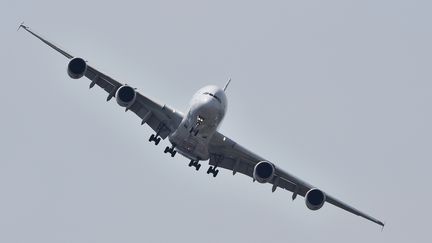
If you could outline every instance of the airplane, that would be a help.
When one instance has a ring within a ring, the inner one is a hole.
[[[73,56],[42,37],[33,31],[22,23],[18,29],[23,29],[69,59],[67,70],[68,75],[73,79],[79,79],[85,76],[91,81],[88,88],[92,88],[96,85],[105,90],[108,94],[107,101],[115,97],[117,103],[127,111],[133,111],[141,120],[141,125],[147,124],[155,133],[150,136],[149,141],[158,145],[162,139],[168,138],[171,145],[165,148],[164,153],[168,153],[173,157],[178,153],[190,160],[189,167],[193,167],[198,171],[201,166],[201,161],[209,161],[209,167],[206,173],[216,177],[220,168],[231,170],[233,175],[240,173],[250,177],[261,184],[268,183],[272,184],[272,193],[279,187],[292,192],[292,201],[299,195],[304,197],[307,208],[314,211],[320,209],[326,202],[378,224],[384,228],[383,222],[362,212],[335,198],[278,167],[273,163],[248,150],[226,136],[217,131],[224,117],[227,109],[227,100],[226,91],[231,79],[226,84],[223,88],[212,85],[206,86],[197,91],[193,96],[186,114],[155,101],[142,94],[130,85],[123,84],[89,65],[83,58]]]

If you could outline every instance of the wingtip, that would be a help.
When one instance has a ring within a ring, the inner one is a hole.
[[[24,22],[21,22],[21,23],[17,29],[18,32],[21,28],[27,29],[28,27],[24,25]]]

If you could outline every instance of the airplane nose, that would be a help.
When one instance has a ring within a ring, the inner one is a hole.
[[[205,118],[209,118],[215,116],[215,115],[220,113],[221,107],[219,103],[212,98],[210,97],[212,99],[205,99],[198,103],[195,108],[201,116]]]

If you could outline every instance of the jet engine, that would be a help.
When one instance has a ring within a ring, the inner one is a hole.
[[[306,193],[305,198],[306,206],[311,210],[317,210],[321,208],[323,206],[326,199],[326,196],[324,192],[318,189],[314,188],[312,189],[311,189]]]
[[[117,90],[116,95],[116,100],[119,105],[123,107],[130,107],[135,101],[136,97],[136,93],[135,89],[127,85],[123,85]]]
[[[73,58],[69,63],[67,69],[68,74],[71,78],[76,79],[83,77],[87,69],[87,65],[85,60],[81,58],[77,57],[79,58]]]
[[[273,164],[267,161],[261,161],[255,165],[253,173],[253,178],[260,183],[264,183],[269,182],[271,181],[275,173],[275,168]]]

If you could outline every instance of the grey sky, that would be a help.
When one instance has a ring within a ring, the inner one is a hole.
[[[0,128],[0,242],[266,242],[271,239],[275,242],[428,242],[431,216],[430,165],[432,159],[431,68],[432,60],[431,1],[111,1],[18,1],[4,0],[0,2],[2,94]],[[187,166],[188,161],[179,155],[173,159],[162,152],[167,142],[156,147],[146,141],[152,132],[131,113],[126,113],[112,101],[105,103],[106,94],[100,89],[88,90],[88,80],[70,80],[66,73],[66,59],[23,31],[15,32],[21,21],[75,55],[83,57],[102,71],[139,89],[144,94],[184,111],[193,93],[206,84],[223,85],[230,76],[234,80],[228,90],[229,110],[221,129],[228,136],[283,168],[357,208],[387,222],[384,232],[376,225],[328,204],[315,213],[307,209],[301,197],[292,202],[290,192],[279,190],[272,194],[270,185],[261,185],[242,175],[233,176],[229,171],[221,170],[216,180],[205,173],[206,164],[199,173]]]

